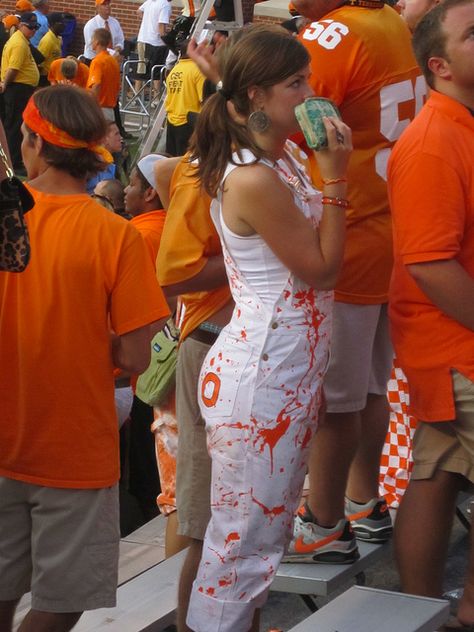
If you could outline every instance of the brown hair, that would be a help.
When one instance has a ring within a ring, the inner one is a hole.
[[[449,61],[445,50],[446,42],[446,34],[443,29],[443,23],[449,10],[453,8],[467,4],[471,4],[474,0],[445,0],[428,12],[420,21],[416,27],[413,35],[412,44],[417,61],[422,71],[429,86],[434,89],[434,75],[429,66],[429,59],[432,57],[440,57]]]
[[[194,133],[191,139],[191,160],[198,159],[198,174],[203,186],[210,195],[214,197],[220,184],[227,164],[232,161],[232,153],[237,152],[240,156],[243,149],[250,149],[257,159],[264,157],[264,152],[256,144],[247,127],[233,120],[227,109],[227,100],[231,101],[237,113],[246,118],[251,114],[251,104],[247,90],[253,85],[264,89],[269,88],[291,76],[309,64],[310,56],[302,44],[284,29],[278,26],[251,25],[231,37],[218,51],[219,68],[222,81],[222,89],[207,99],[199,115]]]
[[[110,31],[104,28],[99,28],[93,31],[92,40],[96,40],[99,45],[105,48],[109,47],[111,45],[112,41],[111,35]]]
[[[86,91],[75,86],[61,85],[55,85],[37,91],[33,96],[34,101],[42,117],[54,124],[58,128],[66,132],[75,139],[96,143],[101,142],[106,132],[106,121],[96,99]],[[86,148],[82,149],[75,149],[63,148],[44,141],[41,154],[48,164],[68,173],[75,178],[84,178],[104,169],[106,165],[96,153]]]

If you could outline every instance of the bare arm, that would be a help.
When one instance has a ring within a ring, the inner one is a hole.
[[[206,263],[202,270],[197,274],[189,279],[178,283],[162,287],[167,298],[191,292],[208,291],[228,283],[227,279],[224,262],[222,255],[217,255],[208,258]]]
[[[455,259],[449,259],[423,263],[409,264],[407,268],[419,287],[434,304],[443,312],[470,330],[474,330],[474,280],[462,266]]]
[[[154,169],[155,183],[155,188],[158,193],[164,209],[168,208],[170,199],[169,195],[171,178],[177,165],[181,161],[181,157],[171,157],[163,160],[158,160],[155,165]]]
[[[12,83],[15,79],[18,73],[18,69],[9,68],[6,72],[4,80],[0,84],[1,92],[4,92],[8,84]]]
[[[152,331],[158,331],[163,328],[166,322],[165,317],[153,323],[119,336],[112,334],[112,355],[114,366],[130,373],[141,373],[149,366],[151,354],[150,343],[153,336]]]
[[[332,289],[335,285],[343,258],[345,231],[345,209],[331,205],[324,205],[322,219],[317,230],[295,205],[292,192],[282,183],[275,170],[263,164],[256,164],[234,170],[227,179],[223,202],[223,214],[228,227],[238,234],[249,235],[255,232],[261,235],[276,255],[290,271],[309,285],[318,289]],[[316,154],[323,178],[338,179],[345,176],[348,160],[352,146],[350,130],[339,120],[336,125],[345,138],[344,143],[337,143],[336,130],[332,118],[326,126],[328,134],[329,148]],[[345,198],[346,182],[324,186],[324,196]]]
[[[90,90],[94,97],[98,100],[99,97],[101,84],[99,83],[100,84],[95,84],[90,87]]]
[[[207,42],[202,42],[201,44],[197,44],[195,40],[191,39],[188,45],[187,52],[189,56],[197,65],[205,77],[211,80],[212,82],[217,84],[220,79],[218,65],[213,49]]]

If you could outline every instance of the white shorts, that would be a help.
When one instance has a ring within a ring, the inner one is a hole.
[[[324,381],[324,390],[328,413],[346,413],[359,411],[365,408],[368,394],[386,395],[388,380],[390,376],[393,360],[393,350],[389,333],[389,324],[386,304],[378,305],[363,305],[335,302],[334,304],[330,362]]]

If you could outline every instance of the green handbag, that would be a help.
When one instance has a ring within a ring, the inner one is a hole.
[[[151,341],[151,361],[149,367],[139,376],[136,386],[136,396],[145,403],[151,406],[157,406],[164,401],[171,390],[175,385],[175,381],[177,357],[177,352],[179,333],[174,324],[173,319],[169,319],[163,330],[157,333]]]

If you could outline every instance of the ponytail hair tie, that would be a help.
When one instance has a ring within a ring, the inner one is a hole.
[[[225,99],[226,100],[230,100],[231,96],[230,94],[223,89],[223,84],[221,80],[219,80],[216,85],[216,92],[222,95]]]

